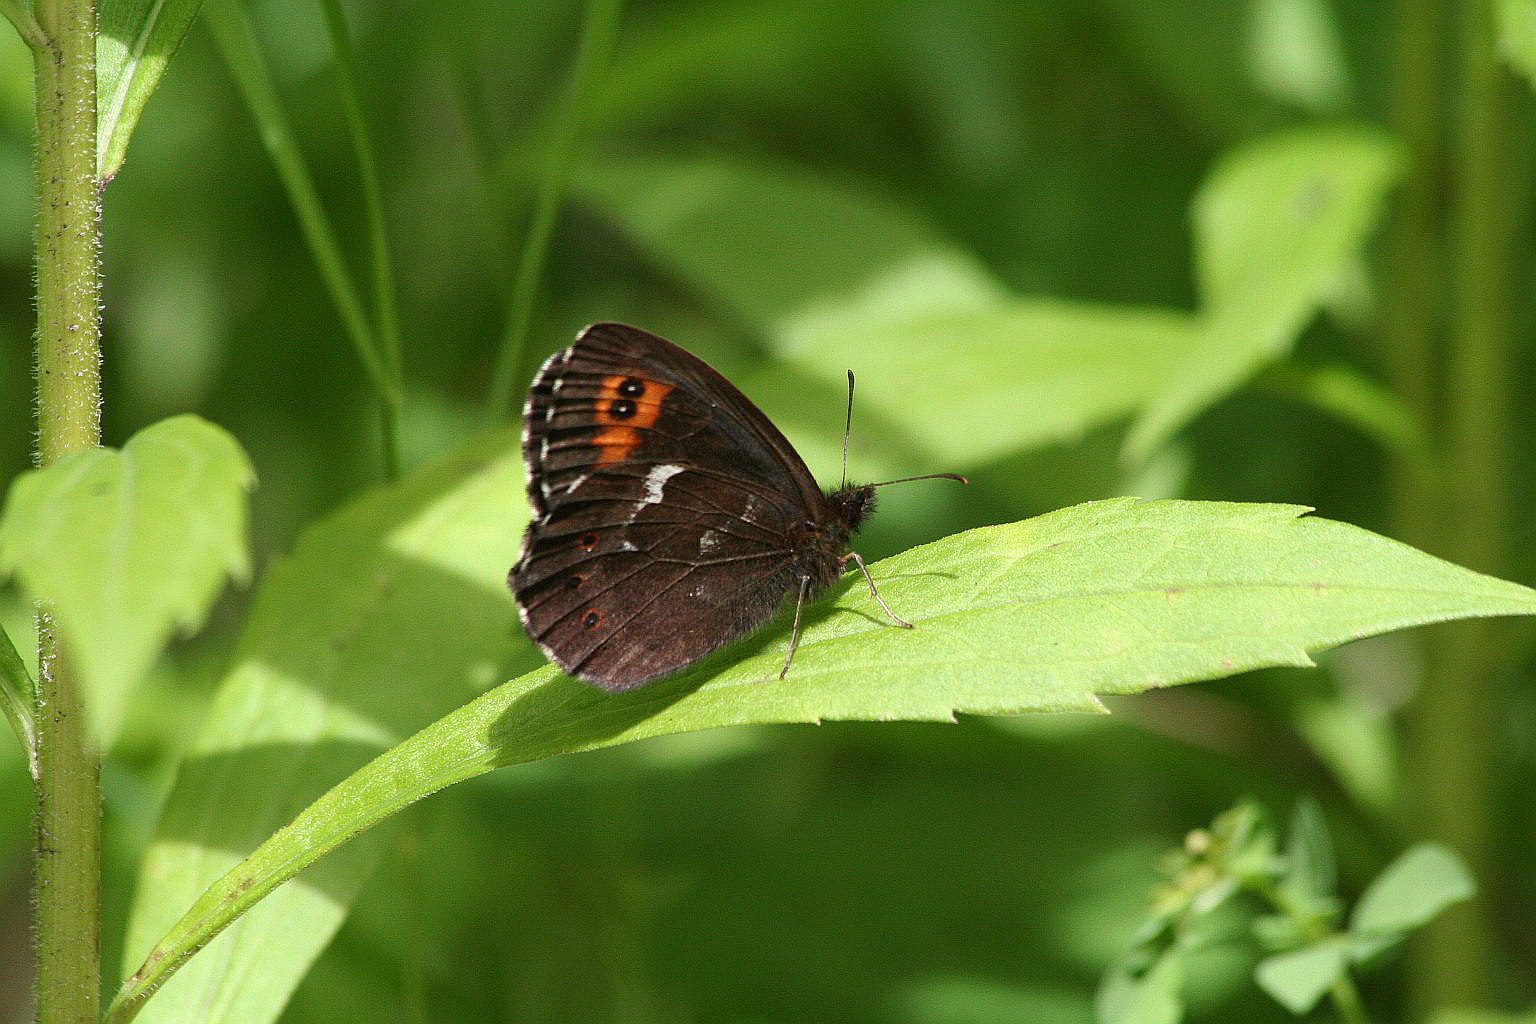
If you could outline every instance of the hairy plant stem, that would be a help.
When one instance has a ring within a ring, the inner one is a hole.
[[[35,12],[46,43],[35,52],[37,230],[37,377],[38,461],[42,466],[100,443],[99,195],[96,168],[95,8],[92,0],[40,0]],[[91,745],[80,688],[46,609],[39,614],[39,673],[36,686],[37,798],[35,827],[37,999],[39,1024],[95,1024],[100,1012],[99,914],[101,823],[99,760]]]

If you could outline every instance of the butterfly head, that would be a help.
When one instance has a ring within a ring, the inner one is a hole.
[[[873,513],[876,503],[875,489],[873,485],[843,486],[828,494],[827,498],[835,528],[841,528],[843,539],[857,532]]]

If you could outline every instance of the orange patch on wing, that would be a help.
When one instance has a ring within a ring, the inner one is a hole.
[[[591,443],[599,449],[597,465],[606,465],[626,460],[644,441],[643,431],[654,427],[662,412],[664,398],[675,388],[655,381],[626,376],[604,377],[601,394],[596,401],[596,420],[600,428]],[[638,381],[643,387],[643,393],[631,397],[621,391],[621,385],[630,380]],[[616,416],[613,411],[616,403],[628,403],[632,410],[627,416]]]

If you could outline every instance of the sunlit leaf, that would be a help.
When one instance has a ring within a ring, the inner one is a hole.
[[[1285,506],[1118,499],[1073,507],[1032,520],[958,534],[881,562],[872,568],[887,602],[918,625],[913,631],[892,627],[862,587],[853,584],[807,610],[802,642],[788,679],[775,679],[783,658],[783,624],[665,682],[615,696],[543,668],[505,684],[417,733],[333,788],[209,889],[169,931],[120,996],[120,1007],[144,998],[178,963],[306,864],[428,793],[500,766],[655,736],[731,725],[845,719],[950,721],[956,713],[1100,710],[1099,694],[1130,693],[1267,666],[1310,664],[1308,652],[1393,628],[1463,616],[1536,613],[1536,591],[1471,572],[1385,538]],[[262,927],[277,927],[263,906]]]
[[[1291,345],[1317,310],[1344,268],[1360,254],[1397,172],[1397,152],[1386,136],[1364,129],[1312,128],[1268,137],[1229,156],[1217,168],[1195,203],[1196,267],[1201,290],[1200,341],[1169,377],[1169,387],[1140,416],[1127,440],[1127,451],[1142,457],[1209,404],[1223,396]]]
[[[1530,84],[1536,84],[1536,0],[1495,0],[1498,22],[1499,46],[1503,55],[1513,68],[1524,76]]]
[[[1476,885],[1462,860],[1452,850],[1437,844],[1421,844],[1403,853],[1374,880],[1355,907],[1349,930],[1356,941],[1355,955],[1366,958],[1432,919],[1448,906],[1469,898],[1476,892]]]
[[[88,705],[99,736],[109,736],[127,696],[177,627],[187,632],[199,626],[227,576],[243,581],[249,571],[246,547],[246,490],[254,482],[250,465],[237,442],[219,427],[186,414],[144,428],[119,451],[98,449],[78,453],[18,477],[11,489],[0,525],[0,573],[15,573],[32,599],[50,602],[68,650],[89,692]]]
[[[836,309],[876,288],[899,297],[902,312],[975,308],[999,301],[1006,294],[973,257],[945,240],[916,215],[843,184],[835,184],[802,171],[717,161],[609,162],[584,172],[576,182],[580,194],[618,220],[648,253],[745,321],[765,331],[802,312]]]
[[[837,393],[849,367],[859,375],[858,409],[908,433],[912,464],[955,466],[1079,436],[1100,424],[1129,415],[1166,388],[1170,376],[1189,358],[1198,339],[1193,318],[1179,312],[1010,296],[975,260],[906,211],[853,189],[800,173],[720,162],[681,162],[607,166],[584,179],[587,194],[618,218],[648,252],[705,293],[762,330],[778,354]]]
[[[1134,973],[1122,969],[1109,972],[1097,993],[1095,1009],[1098,1024],[1178,1024],[1183,1018],[1184,1004],[1182,994],[1185,978],[1185,951],[1176,947],[1161,953],[1144,972]]]
[[[184,761],[142,868],[124,949],[129,971],[199,893],[333,783],[393,743],[500,678],[521,656],[523,667],[536,661],[522,637],[504,579],[517,551],[526,507],[516,446],[504,435],[438,467],[365,496],[308,531],[291,557],[276,564],[264,578],[242,640],[208,717]],[[218,950],[191,963],[144,1011],[141,1021],[251,1022],[272,1020],[345,916],[350,901],[371,868],[383,834],[375,832],[273,897],[218,941]]]
[[[1343,974],[1348,964],[1348,939],[1334,938],[1299,949],[1268,957],[1259,963],[1255,970],[1255,978],[1264,990],[1294,1014],[1308,1013]]]
[[[1254,77],[1270,95],[1315,114],[1338,113],[1349,97],[1349,70],[1331,8],[1321,0],[1257,0],[1251,7],[1250,45]]]
[[[896,317],[854,303],[848,313],[804,318],[786,329],[782,352],[801,372],[834,384],[847,367],[857,370],[857,414],[879,417],[910,435],[913,462],[925,466],[963,466],[1024,449],[1077,438],[1095,426],[1127,416],[1166,385],[1168,379],[1197,338],[1191,318],[1173,312],[1041,299],[1013,301],[971,310]]]
[[[119,171],[131,136],[148,101],[197,14],[202,0],[102,0],[98,12],[97,60],[98,110],[98,175],[108,181]]]

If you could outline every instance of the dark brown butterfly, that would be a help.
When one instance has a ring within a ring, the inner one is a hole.
[[[837,580],[851,559],[863,570],[877,602],[898,625],[911,627],[887,608],[857,553],[846,552],[850,538],[873,511],[876,485],[845,486],[824,494],[785,436],[735,386],[697,357],[655,335],[627,325],[606,323],[584,329],[573,345],[550,356],[533,380],[524,414],[523,446],[532,514],[521,558],[508,576],[526,629],[544,653],[570,675],[614,691],[628,690],[688,665],[768,621],[788,594],[796,597],[795,623],[782,675],[788,670],[798,638],[801,605]]]

